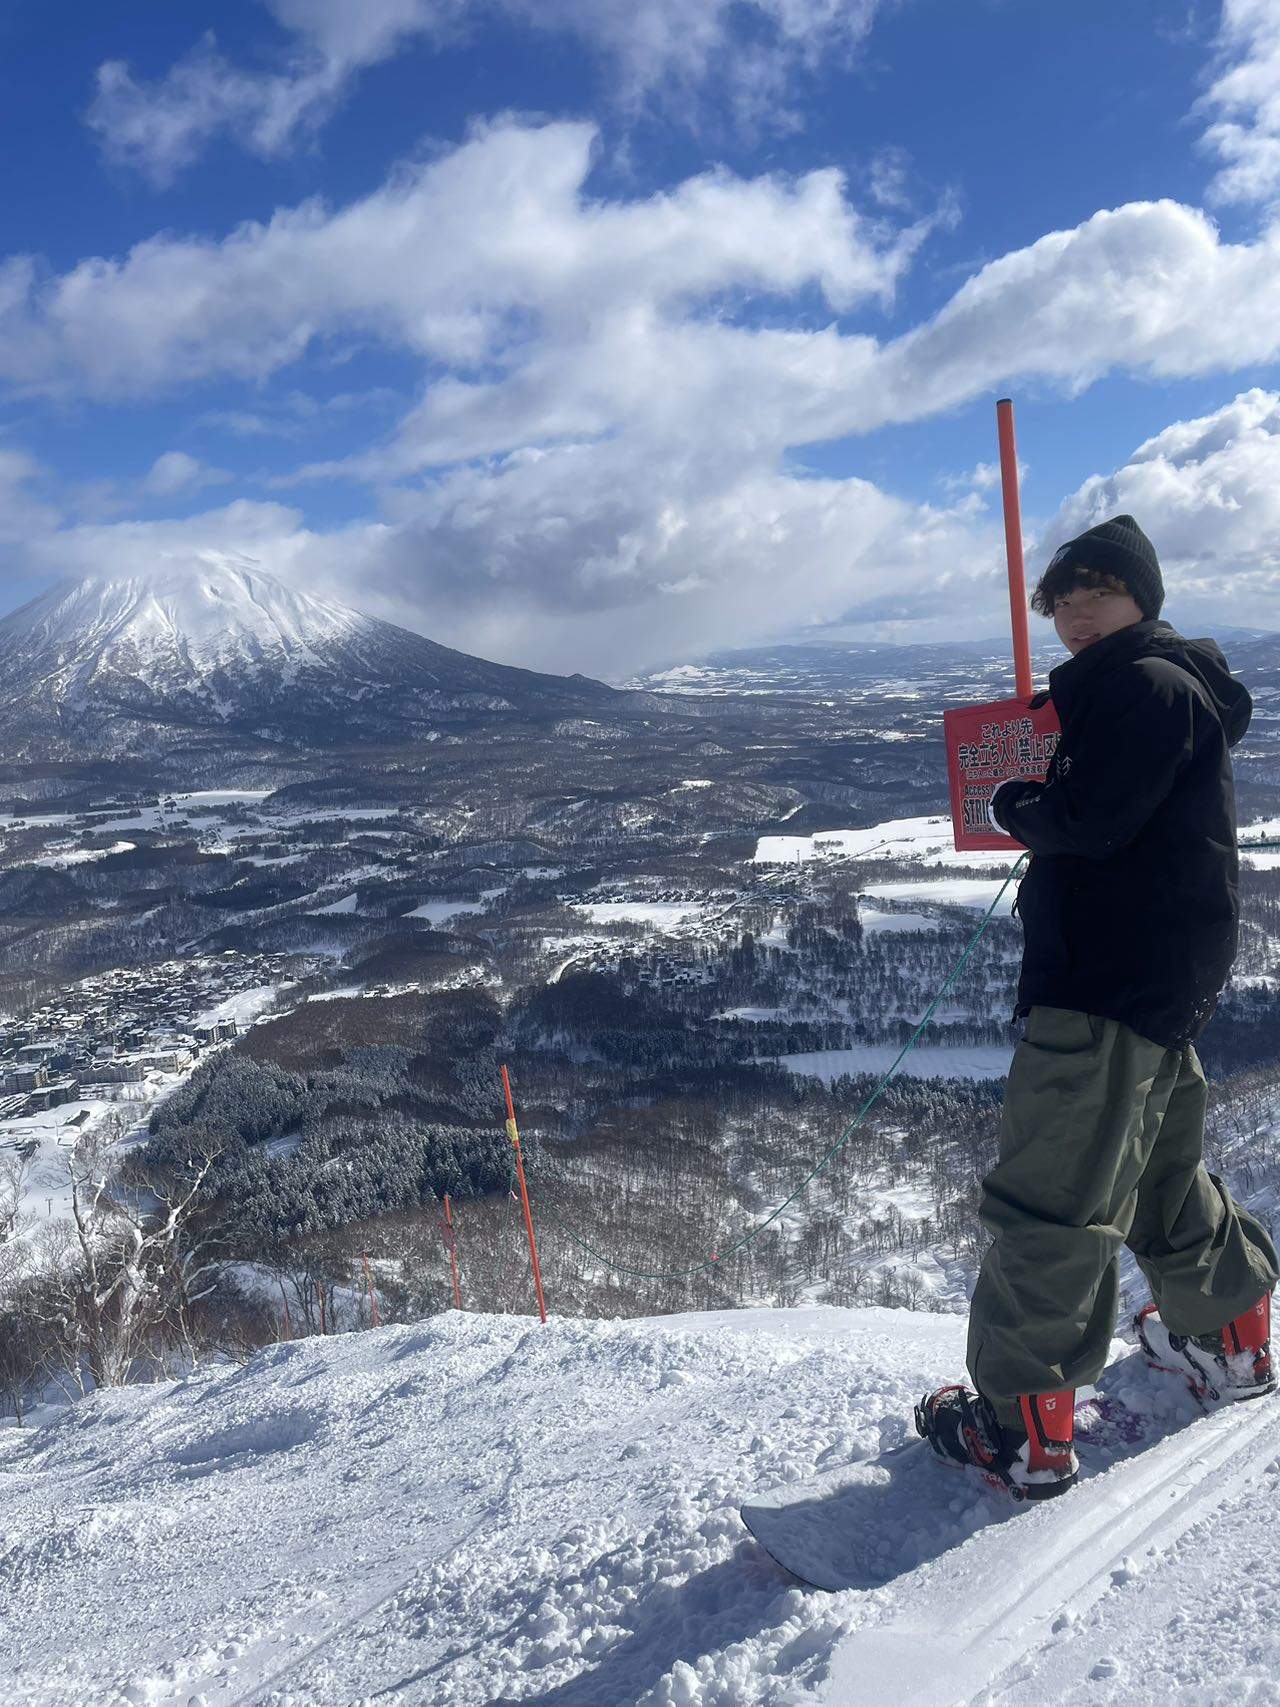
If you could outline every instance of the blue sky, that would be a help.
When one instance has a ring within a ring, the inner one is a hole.
[[[998,632],[1005,622],[992,403],[1016,397],[1031,566],[1058,540],[1121,508],[1135,512],[1162,552],[1172,618],[1187,627],[1280,626],[1280,235],[1280,0],[602,0],[227,0],[215,9],[128,0],[111,7],[14,2],[0,21],[0,128],[9,165],[0,267],[0,605],[13,607],[61,576],[243,561],[489,657],[605,676],[776,636],[913,640]]]

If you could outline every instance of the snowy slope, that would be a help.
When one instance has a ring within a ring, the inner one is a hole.
[[[22,751],[47,748],[51,740],[87,742],[100,751],[147,750],[176,727],[325,743],[416,735],[467,715],[537,711],[555,715],[627,697],[585,678],[554,678],[478,660],[339,604],[303,593],[251,568],[220,560],[169,566],[119,580],[94,579],[57,587],[0,621],[0,731]]]
[[[444,1315],[413,1326],[288,1345],[177,1384],[104,1393],[30,1431],[0,1433],[0,1580],[8,1591],[0,1650],[5,1702],[33,1707],[185,1703],[188,1707],[539,1703],[543,1707],[795,1707],[814,1700],[845,1703],[1266,1702],[1280,1664],[1280,1634],[1272,1620],[1280,1574],[1271,1508],[1280,1474],[1274,1400],[1195,1422],[1048,1508],[1020,1513],[924,1460],[865,1587],[831,1597],[799,1591],[740,1528],[735,1506],[750,1491],[866,1457],[902,1437],[912,1398],[962,1368],[964,1323],[947,1317],[812,1308],[601,1323]],[[966,1647],[966,1624],[981,1616],[990,1627],[983,1643]]]

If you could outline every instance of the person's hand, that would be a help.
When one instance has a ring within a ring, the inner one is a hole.
[[[988,815],[991,825],[999,832],[1006,835],[1010,833],[997,815],[997,803],[1002,792],[1014,786],[1021,779],[1007,779],[996,787],[988,803]]]

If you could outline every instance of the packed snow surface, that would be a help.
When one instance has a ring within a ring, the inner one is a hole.
[[[1047,1508],[1023,1511],[914,1452],[859,1585],[829,1597],[803,1591],[742,1530],[736,1507],[754,1492],[864,1460],[905,1439],[912,1400],[962,1369],[964,1322],[956,1317],[815,1308],[729,1312],[624,1322],[444,1315],[410,1326],[284,1345],[181,1381],[100,1393],[27,1429],[0,1432],[0,1578],[8,1590],[0,1651],[6,1707],[250,1707],[369,1707],[411,1702],[441,1707],[725,1707],[929,1703],[1208,1703],[1273,1701],[1280,1642],[1273,1615],[1280,1578],[1272,1511],[1280,1474],[1273,1399],[1197,1420],[1189,1398],[1163,1385],[1158,1398],[1178,1430]],[[869,1468],[869,1513],[893,1478]]]

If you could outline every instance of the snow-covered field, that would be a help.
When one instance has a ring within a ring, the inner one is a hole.
[[[935,1077],[1000,1078],[1008,1073],[1014,1045],[930,1045],[921,1041],[906,1055],[899,1069],[900,1075],[921,1078]],[[900,1051],[900,1046],[877,1044],[783,1055],[777,1058],[780,1064],[795,1073],[819,1078],[828,1083],[845,1074],[884,1073],[893,1063]]]
[[[402,916],[408,918],[422,918],[433,924],[442,924],[455,917],[482,912],[483,904],[479,902],[438,900],[425,902]]]
[[[621,902],[570,902],[574,911],[581,913],[593,923],[602,924],[638,923],[648,925],[660,931],[676,929],[700,917],[704,908],[697,902],[670,902],[637,900]]]
[[[949,817],[933,816],[888,821],[859,830],[827,831],[805,836],[770,836],[759,838],[753,858],[759,864],[792,864],[818,859],[893,858],[918,862],[927,867],[976,866],[1007,872],[1018,856],[1018,849],[961,853],[954,850],[952,825]],[[1262,851],[1243,856],[1267,866],[1280,859],[1280,819],[1270,819],[1239,826],[1240,842],[1270,839],[1277,843],[1276,852]],[[888,885],[867,893],[889,894]]]
[[[93,827],[102,833],[120,830],[152,830],[162,827],[165,822],[194,808],[257,806],[267,799],[270,791],[221,789],[199,791],[173,796],[175,808],[167,808],[163,805],[141,808],[132,815],[108,820]],[[10,813],[0,814],[0,830],[10,828],[17,822],[28,828],[56,826],[73,822],[79,814],[58,813],[15,817]]]
[[[849,1515],[868,1524],[859,1585],[831,1596],[801,1590],[741,1528],[736,1506],[753,1492],[861,1461],[906,1438],[912,1400],[962,1369],[964,1324],[955,1317],[810,1308],[607,1322],[445,1315],[415,1325],[281,1346],[178,1383],[103,1392],[24,1431],[0,1431],[0,1577],[8,1591],[0,1649],[6,1707],[366,1707],[413,1703],[442,1707],[743,1707],[1091,1704],[1273,1702],[1279,1670],[1276,1399],[1193,1421],[1190,1401],[1161,1377],[1142,1377],[1169,1434],[1045,1508],[1020,1510],[911,1451],[895,1471],[867,1469]]]
[[[868,828],[843,831],[825,831],[809,836],[771,836],[759,838],[754,856],[754,863],[785,864],[825,858],[853,859],[882,858],[917,860],[928,866],[971,865],[1007,871],[1019,855],[1016,847],[1006,851],[959,853],[954,850],[951,820],[940,815],[887,821]]]
[[[58,869],[65,869],[78,865],[93,863],[113,855],[132,851],[136,844],[121,839],[108,847],[97,849],[54,852],[31,859],[30,865]]]
[[[989,881],[959,878],[917,882],[890,882],[870,884],[861,892],[872,899],[933,903],[972,908],[985,913],[999,897],[995,912],[997,916],[1009,916],[1017,891],[1016,883],[1005,887],[1003,876]]]
[[[351,891],[338,899],[326,905],[309,909],[311,916],[353,914],[357,911],[358,897],[356,891]]]
[[[906,931],[937,930],[937,918],[913,912],[888,913],[872,908],[860,907],[858,916],[863,932]]]
[[[236,852],[236,836],[228,836],[229,825],[241,809],[249,809],[256,821],[247,834],[261,834],[263,830],[284,830],[300,824],[339,817],[352,822],[374,822],[395,816],[386,806],[363,807],[311,805],[301,807],[271,803],[271,790],[216,789],[166,796],[174,805],[145,806],[91,825],[95,834],[166,831],[195,811],[195,825],[204,837],[215,842],[223,851]],[[15,828],[72,830],[82,827],[86,814],[61,812],[16,816],[0,811],[0,835]],[[32,858],[29,864],[74,863],[105,857],[106,852],[125,851],[134,844],[121,843],[119,848]],[[228,819],[219,816],[218,808],[228,809]],[[258,859],[254,863],[275,863]]]
[[[210,1025],[228,1020],[235,1020],[241,1031],[249,1026],[270,1007],[280,992],[281,986],[276,984],[262,984],[236,992],[214,1003],[195,1016],[196,1025]]]

